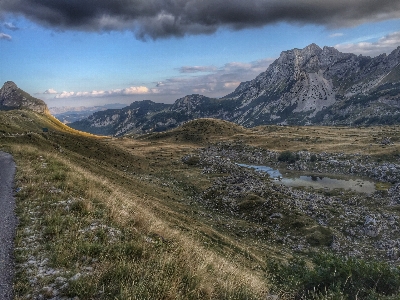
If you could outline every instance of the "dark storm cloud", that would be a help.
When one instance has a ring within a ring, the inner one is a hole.
[[[176,36],[183,36],[189,34],[207,34],[215,32],[218,28],[223,27],[235,30],[252,27],[258,27],[273,23],[284,21],[302,24],[319,24],[330,27],[340,27],[353,26],[366,22],[377,21],[400,17],[400,0],[338,0],[334,1],[314,0],[170,0],[24,0],[1,0],[0,5],[0,13],[8,13],[21,14],[34,21],[53,28],[90,31],[133,30],[138,38],[154,38]]]

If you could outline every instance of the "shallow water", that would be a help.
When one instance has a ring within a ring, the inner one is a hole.
[[[341,188],[346,190],[349,189],[353,191],[364,193],[371,194],[376,191],[374,182],[358,179],[350,179],[348,180],[331,178],[327,177],[305,176],[301,176],[296,178],[282,178],[279,182],[287,186],[298,187],[306,186],[311,187],[317,189],[329,189],[329,190]]]
[[[348,180],[332,178],[325,176],[309,176],[287,177],[283,177],[280,171],[267,166],[261,166],[242,164],[237,164],[243,167],[255,169],[256,171],[268,173],[269,176],[274,179],[276,183],[281,184],[288,186],[295,187],[311,187],[317,189],[342,189],[371,194],[376,191],[375,184],[374,182],[361,179],[357,178],[348,179]]]
[[[255,169],[257,171],[268,173],[268,175],[272,178],[282,178],[282,174],[277,170],[267,166],[248,165],[246,165],[248,164],[236,164],[243,167]]]

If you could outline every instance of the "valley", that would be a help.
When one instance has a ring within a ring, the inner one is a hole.
[[[51,116],[26,110],[0,111],[0,150],[12,153],[17,164],[16,187],[17,214],[19,219],[15,250],[16,264],[15,299],[35,298],[43,299],[222,299],[293,299],[307,294],[313,297],[342,296],[346,299],[374,294],[381,299],[394,299],[400,287],[400,272],[397,266],[400,253],[400,198],[400,135],[399,126],[357,127],[265,126],[245,128],[226,121],[210,119],[198,119],[166,132],[112,138],[82,133],[66,126]],[[376,191],[370,194],[343,189],[317,189],[279,185],[264,173],[242,167],[237,163],[269,166],[289,174],[307,174],[317,176],[356,177],[375,182]],[[386,283],[374,287],[370,280]]]

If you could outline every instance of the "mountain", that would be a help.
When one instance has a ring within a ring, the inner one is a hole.
[[[101,106],[85,107],[87,106],[69,107],[64,106],[60,107],[50,107],[49,109],[51,114],[57,118],[65,124],[78,121],[85,119],[94,113],[98,111],[103,111],[109,109],[120,109],[126,107],[126,105],[118,103],[108,104]]]
[[[149,100],[142,100],[144,101],[133,102],[131,105],[121,109],[109,109],[104,111],[100,111],[95,113],[86,119],[69,124],[73,128],[83,131],[85,131],[96,134],[109,135],[122,135],[130,131],[140,133],[148,131],[153,131],[156,125],[157,115],[170,107],[170,104],[156,103]],[[179,124],[175,121],[172,127],[175,127]]]
[[[245,126],[252,126],[264,124],[320,124],[327,125],[340,124],[349,125],[355,122],[361,124],[379,124],[386,123],[385,119],[390,119],[394,122],[400,122],[400,46],[388,56],[384,54],[374,58],[348,53],[342,53],[330,46],[322,49],[313,43],[303,49],[296,49],[283,52],[280,56],[266,71],[250,82],[242,83],[228,98],[240,100],[240,107],[236,110],[242,112],[231,120]]]
[[[198,118],[215,118],[231,121],[246,127],[271,124],[310,125],[364,125],[395,124],[400,123],[400,46],[388,55],[384,54],[374,57],[343,53],[332,47],[319,47],[314,43],[302,49],[285,50],[266,70],[251,81],[241,83],[234,92],[220,99],[209,98],[201,95],[189,95],[179,99],[172,105],[158,105],[154,103],[151,107],[144,103],[131,104],[137,107],[145,106],[147,115],[138,122],[134,112],[128,118],[127,111],[133,111],[129,108],[95,114],[86,120],[84,128],[78,123],[72,123],[71,127],[96,133],[120,135],[129,132],[141,133],[149,131],[161,131],[175,127],[187,121]],[[152,107],[157,107],[154,111]]]
[[[49,111],[45,102],[39,99],[35,98],[31,96],[23,90],[19,89],[15,83],[11,81],[7,81],[0,90],[0,110],[23,109],[27,109],[32,110],[39,113],[44,113],[48,114]]]

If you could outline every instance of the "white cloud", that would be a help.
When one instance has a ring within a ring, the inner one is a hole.
[[[76,94],[73,92],[69,92],[63,91],[63,92],[59,94],[54,98],[69,98],[74,96]]]
[[[343,33],[337,32],[339,33],[334,33],[328,36],[331,38],[340,37],[344,35]]]
[[[206,66],[186,66],[179,69],[182,73],[189,73],[202,72],[206,69],[209,74],[203,74],[195,76],[186,76],[170,78],[161,82],[157,82],[157,86],[159,93],[169,95],[174,94],[178,97],[189,94],[203,94],[210,97],[222,97],[232,92],[241,82],[251,80],[267,69],[270,63],[272,63],[275,59],[269,58],[248,63],[236,62],[228,63],[219,68]]]
[[[151,92],[150,89],[144,86],[140,86],[138,87],[132,87],[126,88],[122,90],[121,89],[121,94],[126,95],[146,94],[147,94]],[[118,93],[118,90],[115,91]]]
[[[179,72],[182,73],[190,73],[207,72],[213,72],[217,70],[217,68],[213,66],[184,66],[180,68],[179,67]]]
[[[147,99],[157,99],[162,102],[171,102],[183,96],[190,94],[201,94],[210,97],[221,97],[231,93],[241,82],[251,80],[257,76],[262,72],[266,71],[268,67],[275,59],[269,58],[248,63],[236,62],[228,63],[220,67],[200,66],[185,66],[177,70],[185,70],[181,76],[173,77],[167,79],[159,82],[154,82],[154,87],[138,86],[134,86],[122,89],[102,90],[97,90],[89,92],[82,92],[66,91],[55,94],[55,99],[84,99],[84,101],[89,101],[89,99],[100,98],[106,100],[110,97],[119,97],[119,101],[124,101],[120,99],[124,96],[127,101],[138,100],[143,100],[145,94]],[[48,95],[55,90],[50,89],[46,91]]]
[[[352,53],[365,55],[370,56],[376,56],[384,53],[388,54],[400,45],[400,31],[397,31],[380,38],[377,42],[363,42],[355,43],[339,44],[334,47],[342,52],[348,52]]]
[[[42,94],[58,94],[58,92],[53,89],[49,89],[47,90]]]
[[[15,25],[12,23],[7,22],[3,24],[5,25],[4,26],[6,29],[14,31],[19,30],[19,28]]]
[[[12,39],[12,37],[10,35],[3,33],[0,32],[0,40],[6,40],[11,41]]]
[[[153,93],[157,93],[157,89],[150,89],[144,86],[139,86],[137,87],[131,87],[123,89],[117,89],[106,91],[101,91],[103,90],[98,91],[84,92],[71,92],[63,91],[62,93],[58,93],[55,97],[56,99],[77,98],[92,98],[101,97],[118,96],[141,95]]]
[[[227,82],[225,83],[224,84],[224,88],[230,89],[234,89],[238,87],[241,82]]]

